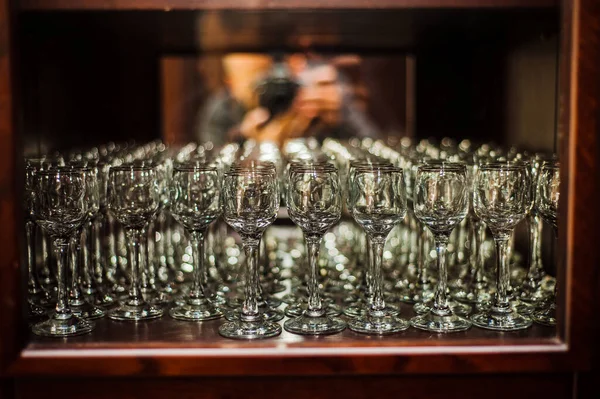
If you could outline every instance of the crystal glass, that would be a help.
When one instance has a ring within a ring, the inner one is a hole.
[[[140,285],[140,267],[144,264],[142,247],[141,243],[145,240],[144,229],[155,215],[158,210],[160,198],[160,192],[155,166],[139,164],[125,164],[121,166],[111,167],[109,174],[108,197],[108,206],[125,230],[128,248],[128,264],[131,275],[131,283],[129,289],[128,297],[121,302],[119,307],[109,312],[109,318],[117,320],[134,321],[158,318],[163,315],[163,308],[146,303],[142,295]]]
[[[261,282],[260,264],[261,260],[260,256],[262,244],[262,233],[259,242],[259,248],[252,253],[256,258],[253,263],[257,266],[254,270],[255,275],[253,279],[255,283],[256,299],[260,317],[267,321],[281,321],[284,317],[284,313],[280,310],[276,308],[282,303],[280,299],[263,291]],[[279,193],[279,179],[277,170],[273,162],[250,159],[245,159],[233,164],[229,170],[231,172],[242,172],[248,170],[253,170],[275,175],[277,187]],[[226,304],[234,310],[225,313],[225,318],[230,321],[236,321],[241,319],[244,303],[244,299],[238,295],[229,299]],[[279,205],[279,198],[276,203]]]
[[[191,235],[194,266],[193,277],[193,283],[184,305],[172,308],[169,313],[175,319],[195,321],[209,320],[223,317],[221,312],[206,296],[206,275],[204,261],[205,256],[204,242],[209,225],[218,218],[221,212],[219,200],[220,192],[220,186],[219,175],[216,167],[206,164],[190,163],[175,166],[172,173],[171,190],[171,213],[186,229]]]
[[[532,323],[528,317],[521,314],[512,306],[508,291],[510,283],[510,277],[508,249],[509,241],[515,227],[526,215],[531,205],[530,175],[526,164],[519,162],[491,162],[480,166],[475,178],[474,191],[474,209],[478,216],[490,228],[496,245],[497,265],[496,269],[497,277],[497,288],[491,307],[487,310],[474,315],[470,318],[476,326],[487,329],[506,331],[510,331],[528,328]]]
[[[363,273],[363,279],[361,289],[361,295],[357,300],[353,297],[347,298],[346,301],[351,300],[351,303],[344,310],[344,314],[351,317],[365,316],[369,311],[373,298],[374,293],[373,286],[374,285],[373,276],[374,259],[373,255],[374,247],[369,235],[370,234],[366,234],[366,253],[365,259],[366,267]],[[345,195],[347,208],[349,213],[353,214],[352,189],[355,185],[355,181],[356,171],[359,169],[379,167],[393,167],[391,163],[378,159],[367,158],[363,159],[351,160],[349,165],[347,182]],[[393,304],[385,302],[384,307],[385,314],[396,315],[400,313],[399,308]]]
[[[447,286],[446,249],[451,232],[467,215],[468,209],[469,187],[465,165],[453,163],[435,163],[420,166],[417,171],[414,189],[414,208],[415,216],[428,227],[434,236],[437,254],[438,278],[434,299],[429,311],[410,320],[411,324],[417,328],[434,332],[454,332],[467,330],[471,325],[470,321],[454,313],[447,297]]]
[[[371,280],[373,294],[367,313],[354,318],[349,321],[349,328],[356,332],[368,334],[392,334],[406,329],[410,326],[407,321],[398,317],[396,312],[391,312],[386,309],[383,290],[382,266],[384,245],[387,237],[393,227],[404,219],[407,209],[406,196],[403,174],[401,170],[392,166],[368,166],[356,168],[350,190],[351,214],[357,222],[366,232],[371,244],[372,273]]]
[[[76,234],[77,230],[84,222],[87,210],[87,204],[85,200],[86,185],[84,172],[62,167],[58,167],[48,171],[39,171],[33,176],[35,196],[34,203],[35,220],[46,233],[52,238],[57,261],[57,276],[58,296],[55,310],[48,320],[35,324],[31,330],[38,335],[60,337],[84,334],[92,331],[94,327],[93,322],[78,318],[71,312],[68,301],[67,278],[67,262],[69,246],[69,240]]]
[[[553,228],[554,236],[558,237],[558,211],[560,192],[560,164],[556,161],[545,162],[541,167],[539,178],[537,184],[537,191],[535,208],[539,213]],[[550,326],[556,325],[556,296],[557,284],[555,284],[553,295],[541,304],[541,309],[534,312],[532,315],[533,320],[538,323],[543,325]]]
[[[80,171],[84,174],[85,186],[85,193],[84,200],[87,205],[87,210],[84,222],[77,230],[73,236],[70,244],[71,276],[71,288],[69,300],[69,304],[72,312],[79,317],[89,319],[97,319],[105,316],[105,311],[91,303],[86,298],[82,289],[82,280],[81,275],[85,270],[89,270],[91,262],[88,256],[87,245],[87,237],[88,233],[85,230],[89,222],[93,219],[99,208],[98,184],[96,171],[92,168],[87,167],[84,163],[78,161],[68,164],[73,170]]]
[[[228,321],[219,328],[219,333],[224,337],[236,339],[255,339],[273,337],[281,334],[281,327],[277,323],[263,319],[259,311],[257,300],[257,289],[259,285],[257,267],[259,245],[261,237],[265,229],[275,221],[279,207],[279,197],[277,175],[270,169],[250,167],[233,168],[225,174],[223,183],[222,192],[223,215],[226,222],[242,237],[244,251],[246,255],[245,284],[245,297],[241,314],[238,320]]]
[[[318,268],[319,250],[322,238],[325,232],[338,221],[341,215],[341,190],[337,170],[333,165],[323,164],[319,165],[293,165],[289,172],[287,200],[288,212],[292,220],[302,229],[306,243],[309,269],[308,288],[308,299],[307,308],[301,316],[287,320],[284,325],[286,331],[298,334],[309,335],[318,335],[338,333],[346,329],[346,323],[341,319],[328,315],[322,300],[318,280]]]

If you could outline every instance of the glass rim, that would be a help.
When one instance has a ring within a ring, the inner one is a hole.
[[[520,160],[513,160],[509,161],[492,161],[485,163],[478,163],[478,171],[487,170],[516,170],[527,169],[530,164],[531,163],[526,161]]]
[[[540,170],[545,168],[546,169],[550,169],[554,170],[556,169],[560,169],[560,163],[558,160],[554,159],[550,160],[546,160],[542,162],[540,166]]]
[[[178,171],[183,171],[187,172],[194,171],[211,171],[218,172],[217,166],[211,163],[206,163],[184,162],[182,163],[177,163],[173,165],[173,172]]]
[[[155,171],[156,169],[156,165],[154,164],[138,164],[126,163],[128,164],[124,164],[116,166],[111,166],[109,172],[111,173],[114,171],[118,172],[131,171]]]
[[[439,163],[425,163],[418,166],[417,171],[420,172],[424,171],[429,172],[443,171],[456,172],[466,172],[467,170],[466,163],[454,162],[441,162]]]
[[[227,177],[232,176],[256,175],[269,176],[275,178],[277,177],[275,170],[266,169],[246,168],[239,169],[230,169],[223,174]]]
[[[404,170],[399,167],[391,165],[384,165],[386,166],[363,167],[359,167],[354,169],[354,174],[379,173],[379,172],[388,173],[395,173],[404,174]]]
[[[84,170],[84,168],[74,168],[67,166],[59,166],[49,169],[44,169],[36,171],[34,175],[36,176],[43,175],[49,176],[59,174],[80,174],[82,175],[91,170]]]

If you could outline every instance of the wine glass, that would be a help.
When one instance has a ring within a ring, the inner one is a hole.
[[[373,253],[373,246],[370,239],[370,235],[366,233],[366,268],[363,274],[363,281],[364,297],[359,297],[357,301],[352,297],[346,299],[346,301],[353,300],[344,310],[345,316],[354,317],[365,316],[369,311],[373,296],[373,266],[374,262]],[[393,165],[386,161],[368,158],[350,161],[346,190],[346,205],[350,214],[353,213],[353,203],[351,199],[352,194],[351,190],[355,185],[354,181],[357,169],[379,167],[390,167]],[[384,306],[386,314],[392,314],[397,315],[400,311],[396,305],[385,302]]]
[[[142,295],[140,285],[140,268],[143,264],[142,242],[146,239],[144,235],[144,229],[155,215],[158,210],[160,198],[160,191],[157,179],[157,173],[154,166],[143,164],[122,164],[124,165],[111,167],[109,172],[108,201],[109,208],[124,228],[127,237],[128,253],[128,264],[131,274],[131,281],[128,298],[123,301],[120,306],[109,313],[110,318],[116,320],[134,321],[158,318],[163,315],[163,308],[146,303]]]
[[[255,261],[256,267],[254,270],[255,276],[254,276],[257,305],[259,310],[260,317],[268,321],[281,321],[284,317],[284,313],[277,308],[281,303],[280,299],[264,292],[262,288],[260,272],[260,256],[262,244],[262,234],[259,242],[259,248],[253,253],[256,257]],[[249,170],[254,170],[275,175],[277,187],[279,193],[279,179],[277,170],[275,164],[269,161],[260,161],[249,158],[237,162],[230,166],[229,172],[237,172]],[[230,321],[236,321],[240,319],[245,301],[242,297],[237,296],[229,299],[226,304],[234,310],[225,313],[225,318]],[[277,202],[278,207],[280,201],[278,197]]]
[[[81,287],[82,280],[80,275],[83,270],[84,274],[88,274],[85,269],[89,270],[92,263],[89,259],[87,249],[87,243],[86,241],[88,234],[85,230],[89,221],[91,221],[99,209],[99,203],[97,173],[93,168],[87,167],[86,162],[76,161],[71,161],[68,166],[74,170],[81,171],[84,175],[85,192],[84,199],[87,205],[87,210],[85,219],[83,224],[79,226],[72,238],[70,245],[71,247],[71,289],[69,303],[72,312],[79,317],[89,319],[97,319],[105,316],[104,310],[88,302]]]
[[[543,163],[541,167],[537,187],[536,204],[536,208],[539,213],[553,228],[555,239],[558,235],[558,211],[560,192],[560,166],[558,161],[549,161]],[[538,323],[543,325],[550,326],[556,325],[556,296],[557,284],[555,283],[554,291],[550,298],[548,298],[546,304],[539,310],[535,311],[532,315],[533,320]]]
[[[531,205],[530,175],[526,163],[518,162],[492,162],[480,165],[479,169],[475,178],[474,191],[474,207],[478,217],[482,219],[491,230],[496,245],[497,265],[497,288],[492,305],[489,309],[473,315],[471,319],[476,326],[487,329],[505,331],[510,331],[528,328],[532,324],[531,319],[519,313],[511,303],[511,299],[508,292],[510,281],[508,247],[510,238],[516,225],[525,217]]]
[[[226,322],[219,329],[219,333],[224,337],[236,339],[254,339],[274,337],[281,333],[281,327],[273,321],[264,320],[259,311],[257,300],[257,289],[259,285],[257,267],[259,243],[265,229],[275,221],[279,207],[279,198],[277,178],[276,173],[268,168],[238,167],[230,169],[224,176],[222,195],[223,213],[225,221],[242,237],[244,251],[246,255],[245,284],[245,296],[240,319]]]
[[[341,191],[337,170],[333,165],[325,164],[317,165],[292,165],[289,172],[287,203],[290,218],[302,229],[306,242],[309,268],[308,291],[308,306],[301,316],[287,320],[284,324],[285,331],[305,335],[316,335],[333,334],[343,331],[346,327],[346,323],[339,318],[328,315],[322,301],[318,280],[318,266],[319,250],[322,237],[326,231],[338,221],[341,215]]]
[[[415,317],[410,321],[414,327],[433,332],[454,332],[467,330],[472,325],[470,321],[454,313],[448,302],[447,289],[446,250],[451,231],[466,217],[468,210],[469,187],[466,168],[464,164],[450,163],[441,162],[421,165],[418,169],[415,180],[414,193],[414,208],[415,216],[428,227],[434,236],[437,255],[437,263],[439,276],[433,303],[427,313]]]
[[[204,257],[205,257],[204,242],[209,225],[218,218],[221,212],[219,200],[220,192],[219,175],[216,167],[207,164],[195,163],[190,163],[175,166],[172,173],[171,190],[171,213],[186,229],[190,233],[192,241],[192,253],[194,264],[193,283],[185,304],[171,309],[169,313],[171,317],[182,320],[197,321],[216,319],[222,317],[221,311],[208,300],[205,293],[206,289]]]
[[[79,318],[72,313],[68,301],[67,278],[67,263],[69,247],[69,241],[84,222],[87,210],[87,204],[85,200],[86,185],[84,172],[63,167],[58,167],[51,170],[35,172],[33,185],[35,192],[34,208],[36,222],[53,240],[57,263],[57,274],[58,296],[55,310],[48,320],[35,324],[31,330],[38,335],[60,337],[84,334],[92,331],[95,326],[92,322]]]
[[[383,290],[382,266],[384,245],[388,235],[395,225],[404,219],[407,211],[406,195],[402,170],[393,166],[378,165],[355,167],[349,199],[351,212],[356,222],[363,227],[371,244],[371,272],[372,296],[367,313],[353,318],[349,322],[349,328],[356,332],[368,334],[390,334],[407,329],[410,325],[407,321],[396,316],[397,312],[390,312],[386,307]]]
[[[548,299],[548,292],[543,288],[542,283],[545,273],[542,261],[542,218],[535,203],[527,217],[529,232],[529,269],[526,277],[519,290],[519,298],[524,301],[536,304],[542,303]],[[545,162],[554,160],[554,155],[542,154],[537,154],[530,159],[530,171],[532,179],[531,183],[532,189],[532,199],[534,203],[537,198],[537,189],[541,168]]]

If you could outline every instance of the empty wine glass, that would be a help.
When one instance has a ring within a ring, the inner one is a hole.
[[[319,250],[323,234],[338,221],[341,215],[341,189],[336,168],[332,165],[326,164],[318,165],[292,165],[289,175],[287,201],[288,211],[291,219],[302,229],[306,243],[309,268],[308,291],[308,303],[307,308],[301,316],[287,320],[284,325],[285,330],[296,334],[311,335],[331,334],[343,331],[346,327],[346,323],[339,318],[328,315],[322,301],[318,280],[318,264]]]
[[[263,319],[259,311],[257,300],[258,275],[257,268],[258,253],[260,240],[265,229],[275,221],[279,207],[279,198],[277,176],[272,170],[262,168],[244,167],[238,167],[227,172],[224,177],[222,192],[223,215],[225,220],[242,238],[246,259],[244,301],[240,319],[226,322],[219,329],[219,333],[224,337],[236,339],[253,339],[273,337],[281,334],[281,327],[277,323]]]
[[[86,217],[87,205],[85,199],[86,185],[84,172],[62,167],[58,167],[47,171],[38,171],[34,176],[35,199],[34,204],[36,223],[52,238],[57,261],[57,273],[58,295],[56,307],[48,320],[35,324],[31,330],[37,335],[61,337],[87,333],[93,330],[94,326],[92,322],[79,318],[71,312],[68,301],[67,278],[67,262],[69,247],[69,241],[83,223]]]
[[[540,303],[548,299],[548,292],[542,287],[542,282],[545,275],[544,268],[542,262],[542,218],[535,203],[527,217],[529,232],[529,269],[526,277],[519,290],[519,298],[524,301],[536,304]],[[533,194],[532,199],[534,202],[537,197],[537,185],[539,178],[542,165],[546,162],[554,159],[554,155],[537,154],[530,159],[530,167],[532,191]]]
[[[368,234],[366,234],[366,267],[363,273],[363,280],[362,285],[363,291],[363,295],[356,299],[352,297],[345,299],[353,301],[344,310],[344,314],[351,317],[365,316],[369,311],[373,296],[373,288],[374,284],[373,279],[373,267],[374,262],[373,253],[373,245]],[[353,203],[351,199],[352,192],[351,191],[355,185],[354,181],[357,169],[379,167],[391,167],[392,163],[376,159],[367,158],[350,161],[346,190],[348,191],[345,195],[347,208],[349,213],[353,213]],[[399,314],[400,310],[396,305],[385,302],[384,307],[386,314],[393,315]]]
[[[262,288],[260,272],[260,255],[262,244],[262,235],[259,241],[259,248],[254,252],[256,268],[254,269],[255,275],[253,280],[256,284],[255,288],[257,304],[260,316],[265,320],[274,322],[284,319],[284,313],[277,308],[281,303],[280,299],[264,292]],[[279,184],[279,180],[276,167],[274,163],[269,161],[260,161],[253,159],[245,159],[233,164],[229,170],[230,172],[250,170],[255,170],[275,175],[277,180],[277,185]],[[238,296],[229,299],[226,304],[234,310],[225,313],[225,318],[230,321],[234,321],[239,320],[242,314],[244,299]],[[278,191],[279,193],[279,186],[277,186]],[[277,203],[279,206],[279,198]]]
[[[216,167],[206,164],[191,163],[174,166],[171,185],[171,213],[186,229],[190,233],[192,241],[192,253],[194,264],[193,283],[185,304],[171,309],[169,314],[176,319],[195,321],[209,320],[222,317],[221,311],[210,302],[205,294],[206,288],[204,259],[205,255],[204,246],[204,241],[208,227],[221,213],[219,200],[220,192],[219,175]]]
[[[146,239],[143,233],[144,229],[155,215],[158,209],[160,198],[160,191],[155,167],[149,165],[125,164],[120,166],[111,167],[109,174],[108,197],[108,205],[118,221],[122,224],[126,232],[128,248],[128,264],[131,274],[131,281],[128,297],[119,306],[108,314],[111,319],[132,321],[152,319],[163,316],[162,308],[148,304],[143,298],[140,287],[140,268],[143,263],[142,241]]]
[[[553,228],[555,239],[558,235],[558,211],[560,192],[560,164],[556,161],[549,161],[542,164],[537,186],[536,204],[536,208],[544,220],[546,220]],[[555,283],[553,295],[542,305],[542,309],[535,311],[532,315],[533,320],[538,323],[543,325],[552,326],[556,325],[556,296],[557,284]]]
[[[39,306],[48,307],[53,305],[49,293],[41,286],[38,276],[38,271],[35,254],[36,244],[36,227],[35,220],[36,214],[35,210],[36,190],[34,183],[34,179],[35,173],[43,168],[44,159],[31,159],[26,159],[25,166],[25,199],[24,203],[25,207],[25,225],[27,252],[28,283],[27,285],[29,308],[31,315],[40,315],[45,314],[45,310]]]
[[[454,332],[467,330],[471,325],[470,321],[454,313],[448,302],[447,287],[446,249],[451,232],[464,218],[468,211],[468,204],[469,188],[466,169],[465,165],[453,163],[434,163],[420,166],[417,171],[414,189],[414,208],[415,216],[428,227],[434,236],[437,254],[438,278],[434,299],[430,309],[427,313],[415,317],[410,321],[414,327],[432,332]]]
[[[390,312],[386,307],[383,292],[382,263],[383,259],[383,251],[386,239],[393,227],[405,217],[407,208],[403,174],[401,170],[392,166],[367,166],[355,168],[350,194],[350,207],[352,215],[357,222],[366,232],[371,244],[372,273],[371,280],[373,294],[366,314],[357,316],[349,321],[349,328],[357,332],[368,334],[390,334],[407,329],[410,325],[407,321],[396,316],[397,312]]]
[[[527,169],[527,165],[521,162],[491,162],[480,166],[475,178],[474,191],[474,207],[477,214],[491,230],[496,245],[497,265],[497,287],[491,309],[473,315],[471,319],[476,326],[487,329],[506,331],[518,330],[530,327],[532,323],[529,318],[519,313],[511,304],[508,292],[510,280],[508,249],[509,240],[515,227],[526,215],[531,205],[530,175]]]
[[[99,208],[99,203],[97,175],[96,171],[92,168],[87,167],[84,163],[77,161],[69,163],[69,167],[84,174],[85,190],[84,200],[87,205],[87,210],[84,222],[76,231],[71,240],[71,289],[69,303],[72,312],[77,316],[88,319],[96,319],[104,317],[105,313],[102,309],[88,302],[84,295],[81,286],[81,272],[88,268],[92,265],[87,256],[83,256],[85,251],[87,251],[86,239],[88,234],[84,231],[89,221],[93,219]]]

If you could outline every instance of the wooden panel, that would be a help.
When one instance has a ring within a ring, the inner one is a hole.
[[[572,389],[572,378],[567,374],[539,375],[534,374],[522,376],[506,375],[433,377],[416,376],[404,377],[376,376],[372,377],[301,378],[297,377],[261,378],[222,378],[180,379],[148,380],[144,379],[124,379],[118,380],[84,379],[71,380],[61,379],[17,380],[17,399],[34,399],[59,397],[63,399],[71,399],[84,397],[88,399],[121,398],[135,399],[174,398],[184,399],[251,398],[272,399],[279,398],[298,399],[302,398],[321,399],[336,397],[347,399],[407,397],[413,399],[442,399],[457,397],[496,399],[528,399],[537,397],[547,399],[566,399],[571,397]]]
[[[20,169],[17,168],[16,154],[18,153],[15,112],[16,98],[14,90],[14,66],[13,27],[11,17],[12,11],[8,0],[0,0],[0,227],[0,294],[0,317],[2,328],[0,328],[0,376],[12,360],[16,357],[24,337],[20,334],[22,328],[20,300],[23,296],[21,276],[19,266],[19,226],[22,219],[19,204],[18,186]]]
[[[207,9],[211,10],[234,9],[334,9],[405,8],[488,8],[521,7],[525,8],[538,7],[553,7],[558,4],[557,0],[376,0],[372,1],[362,0],[329,0],[325,1],[311,0],[255,0],[251,1],[241,0],[122,0],[29,0],[20,0],[19,4],[22,9],[30,10],[57,9],[67,10],[71,9],[104,10],[154,9],[167,11],[178,9]]]
[[[561,164],[561,194],[561,200],[559,212],[559,304],[566,306],[566,320],[559,319],[559,324],[566,325],[565,338],[570,344],[572,355],[590,368],[592,357],[600,348],[597,343],[599,325],[597,316],[600,304],[597,293],[599,279],[598,266],[600,262],[595,239],[600,221],[599,207],[589,205],[596,203],[600,193],[600,159],[599,155],[600,111],[600,76],[598,69],[600,62],[600,3],[594,0],[564,1],[564,3],[561,78],[559,145]]]
[[[385,337],[369,337],[346,330],[341,334],[322,337],[302,337],[285,332],[278,338],[259,341],[235,341],[220,337],[217,330],[222,321],[195,323],[181,322],[164,317],[158,320],[138,324],[99,320],[93,334],[61,340],[33,337],[21,358],[10,368],[13,375],[157,375],[165,376],[184,375],[277,375],[306,374],[310,375],[400,373],[452,373],[537,370],[542,371],[570,370],[573,366],[565,357],[565,346],[555,339],[555,329],[537,326],[529,330],[512,333],[500,333],[474,328],[464,333],[441,335],[410,329],[402,333]],[[403,310],[403,317],[411,317],[412,312],[405,306]]]

